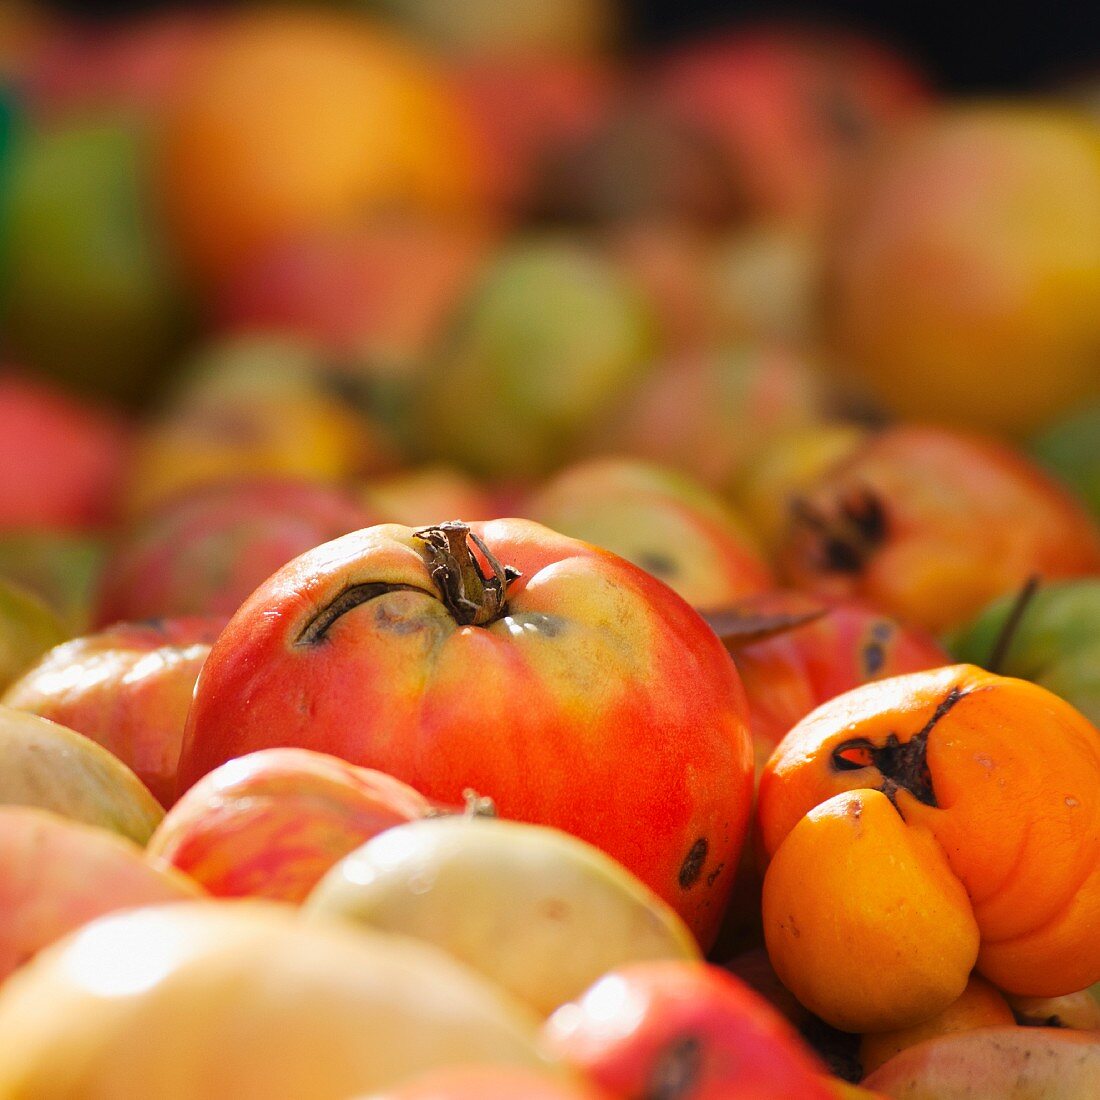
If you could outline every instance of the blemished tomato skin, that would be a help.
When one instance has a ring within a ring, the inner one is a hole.
[[[727,971],[702,963],[665,960],[634,963],[612,970],[575,1001],[560,1007],[544,1026],[542,1035],[550,1051],[584,1074],[611,1097],[676,1097],[682,1100],[726,1100],[737,1096],[752,1100],[826,1100],[830,1095],[822,1067],[788,1021],[751,988]]]
[[[501,816],[561,828],[609,852],[676,908],[705,946],[713,939],[746,829],[751,798],[752,755],[745,698],[735,668],[716,636],[691,607],[662,583],[608,552],[520,519],[471,525],[495,557],[523,574],[508,587],[506,613],[484,626],[458,625],[433,582],[425,544],[410,528],[382,524],[315,548],[279,571],[247,599],[220,638],[200,676],[186,734],[180,773],[182,789],[227,759],[278,744],[321,750],[390,773],[436,801],[460,804],[467,789],[492,798]]]

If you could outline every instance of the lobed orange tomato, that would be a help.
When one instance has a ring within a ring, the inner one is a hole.
[[[1080,990],[1100,977],[1100,733],[1074,708],[1040,686],[962,664],[895,678],[854,690],[817,709],[786,736],[765,768],[759,789],[758,820],[764,848],[773,859],[798,826],[845,792],[862,800],[865,815],[883,794],[890,820],[900,819],[921,874],[961,883],[980,936],[976,969],[1002,989],[1019,994],[1053,996]],[[827,864],[818,844],[814,884],[798,877],[775,905],[789,905],[794,891],[808,896],[844,889],[845,863],[837,848]],[[878,862],[877,880],[898,874],[900,857]],[[848,804],[849,820],[859,822],[860,805]],[[814,845],[804,827],[804,852]],[[821,813],[820,837],[828,815]]]

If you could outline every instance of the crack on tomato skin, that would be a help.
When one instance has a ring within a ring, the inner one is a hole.
[[[879,771],[883,781],[878,789],[887,796],[897,810],[897,792],[905,790],[921,803],[933,807],[939,807],[927,761],[927,743],[932,730],[954,706],[970,693],[956,686],[943,698],[921,730],[903,743],[894,731],[888,734],[883,744],[877,745],[868,738],[852,738],[835,746],[830,756],[830,765],[835,772],[852,771],[872,767]]]
[[[410,591],[430,596],[431,594],[416,586],[402,583],[368,582],[350,585],[337,594],[334,598],[315,612],[299,632],[294,641],[295,646],[310,647],[324,642],[330,629],[340,618],[361,605],[395,591]]]

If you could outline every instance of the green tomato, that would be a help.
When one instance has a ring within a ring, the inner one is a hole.
[[[1100,517],[1100,403],[1077,411],[1057,423],[1033,441],[1032,450],[1037,459],[1080,495],[1096,516]]]
[[[8,273],[2,320],[6,343],[29,366],[100,397],[135,399],[147,394],[184,334],[186,310],[180,282],[160,232],[148,178],[146,136],[140,127],[120,116],[88,117],[28,136],[19,142],[7,182],[5,250]]]
[[[1058,582],[1040,589],[1022,611],[997,672],[1033,681],[1067,700],[1094,723],[1100,725],[1100,577]],[[990,604],[974,621],[948,639],[948,648],[957,659],[988,667],[1018,598],[1007,595]]]

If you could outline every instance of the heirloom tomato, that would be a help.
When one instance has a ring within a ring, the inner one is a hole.
[[[228,759],[265,747],[298,744],[390,773],[435,800],[458,804],[467,788],[494,799],[501,816],[561,828],[607,851],[677,909],[704,944],[713,938],[747,825],[752,785],[752,753],[744,695],[735,669],[716,635],[690,606],[660,581],[613,554],[528,521],[512,519],[469,526],[457,522],[416,530],[396,525],[379,525],[317,547],[279,570],[243,604],[215,645],[199,680],[185,738],[180,778],[186,785]]]
[[[979,936],[976,971],[1008,993],[1052,997],[1084,989],[1100,976],[1100,733],[1082,714],[1042,686],[958,664],[862,686],[818,708],[785,737],[766,766],[759,787],[758,820],[763,847],[773,859],[764,882],[766,928],[770,894],[777,922],[768,949],[781,939],[805,952],[808,929],[803,921],[797,930],[788,917],[797,898],[817,906],[826,893],[852,895],[852,876],[869,870],[844,855],[865,832],[864,858],[877,862],[874,893],[885,898],[888,878],[904,896],[910,921],[926,913],[936,898],[947,898],[953,908],[971,911]],[[800,851],[818,850],[810,870],[816,880],[790,873],[797,859],[784,851],[798,832]],[[854,1002],[867,1002],[867,966],[861,962],[844,979]],[[915,867],[917,876],[940,882],[918,903],[902,857]],[[849,833],[834,828],[837,815],[824,812],[844,792]],[[970,963],[955,974],[958,996],[965,984]],[[906,1024],[883,1022],[877,1027],[851,1030],[885,1030]],[[841,918],[831,909],[824,919],[835,927]],[[867,943],[850,944],[866,960]],[[894,831],[895,842],[883,843],[886,828]],[[817,815],[816,842],[807,825]],[[859,920],[869,923],[867,897]],[[947,1006],[949,998],[925,1016]]]

